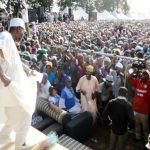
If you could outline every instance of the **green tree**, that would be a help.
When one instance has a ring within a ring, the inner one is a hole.
[[[95,6],[97,11],[100,12],[104,10],[104,5],[103,0],[96,0],[95,2]]]
[[[110,11],[114,11],[114,10],[118,11],[121,10],[126,13],[130,10],[129,4],[128,4],[127,0],[59,0],[58,2],[58,6],[60,6],[61,10],[64,10],[67,6],[70,7],[75,6],[79,6],[87,10],[86,11],[89,15],[89,12],[93,11],[95,8],[100,12],[104,10]]]
[[[95,8],[95,0],[87,0],[86,11],[88,13],[92,12]]]
[[[125,15],[126,14],[129,12],[130,8],[129,4],[128,4],[127,0],[124,0],[123,5],[122,3],[122,8],[121,8]]]
[[[70,7],[75,6],[75,4],[76,0],[58,0],[58,6],[60,6],[60,10],[64,10],[66,7]]]
[[[103,0],[103,10],[112,11],[115,9],[115,1],[113,0]]]
[[[11,15],[14,17],[19,17],[20,13],[20,11],[26,7],[26,3],[25,0],[7,0],[9,1],[5,1],[7,11],[8,11],[13,14]]]
[[[45,10],[50,10],[52,8],[53,4],[53,0],[27,0],[27,4],[28,3],[30,7],[35,8],[38,6],[40,6],[44,7]]]

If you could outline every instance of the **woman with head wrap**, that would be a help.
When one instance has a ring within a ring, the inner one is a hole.
[[[82,53],[78,54],[76,58],[77,62],[77,65],[75,69],[75,73],[74,77],[75,83],[77,83],[81,77],[85,74],[85,69],[84,58],[82,54],[80,54]]]

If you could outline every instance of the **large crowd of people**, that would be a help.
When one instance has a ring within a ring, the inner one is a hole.
[[[128,124],[126,117],[130,119],[129,120],[133,129],[135,119],[135,131],[136,139],[138,140],[142,139],[141,128],[143,131],[144,138],[147,143],[147,139],[149,132],[148,121],[148,117],[150,110],[149,89],[150,62],[149,58],[150,50],[150,34],[149,21],[126,21],[112,22],[105,21],[97,22],[75,21],[68,23],[58,21],[57,23],[50,23],[46,22],[39,24],[33,24],[30,27],[31,38],[25,39],[18,47],[21,58],[26,61],[31,68],[46,74],[47,80],[50,84],[40,85],[44,89],[38,92],[44,92],[44,98],[56,100],[52,103],[57,105],[59,107],[65,109],[74,115],[75,114],[84,111],[90,111],[95,122],[98,117],[97,113],[100,113],[103,119],[103,111],[108,111],[108,105],[112,99],[119,100],[125,100],[125,103],[131,102],[132,107],[129,114],[125,111],[120,114],[120,118],[124,117],[123,120],[118,120],[114,125],[116,129],[119,124]],[[126,96],[126,90],[124,90],[123,95],[118,95],[121,86],[127,87],[128,91]],[[49,87],[54,86],[52,95],[49,95]],[[119,135],[125,135],[126,131],[115,132]],[[110,119],[113,120],[113,112],[109,110]],[[119,110],[119,105],[114,108]],[[52,96],[54,98],[48,98]],[[126,103],[124,107],[126,108]]]
[[[103,122],[106,122],[103,125],[111,124],[110,149],[114,150],[117,139],[119,136],[119,146],[120,150],[125,149],[125,143],[128,130],[136,129],[134,131],[136,140],[140,140],[144,138],[146,144],[149,133],[149,124],[148,120],[150,111],[150,32],[150,24],[148,20],[140,21],[104,21],[96,22],[79,21],[63,22],[59,21],[55,22],[31,23],[29,26],[30,36],[25,35],[19,44],[16,40],[20,41],[16,33],[21,30],[20,34],[24,32],[21,27],[15,31],[10,27],[10,32],[14,38],[21,59],[24,64],[30,68],[26,73],[28,75],[30,74],[29,70],[35,70],[43,74],[43,78],[41,82],[38,82],[37,97],[45,98],[49,100],[49,103],[67,111],[73,116],[85,111],[89,111],[93,118],[93,124],[100,117]]]

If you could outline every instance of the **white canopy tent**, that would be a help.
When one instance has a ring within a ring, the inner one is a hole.
[[[128,16],[124,15],[122,12],[118,13],[115,11],[114,11],[110,14],[112,15],[116,18],[120,20],[128,20],[129,19]]]
[[[73,10],[74,18],[74,20],[82,20],[80,19],[88,20],[88,15],[83,8],[79,7],[77,7],[77,8]]]
[[[132,14],[131,13],[127,13],[127,15],[126,16],[130,19],[128,20],[132,19]]]
[[[98,13],[97,16],[97,20],[116,20],[116,18],[109,13],[109,12],[105,10],[106,11],[101,12],[103,13]]]
[[[118,19],[123,20],[128,20],[129,18],[125,15],[122,13],[118,13],[117,16]]]
[[[112,11],[114,12],[111,12],[111,15],[115,17],[117,20],[118,16],[118,15],[116,11]]]
[[[68,14],[69,8],[67,6],[62,12],[62,14]]]

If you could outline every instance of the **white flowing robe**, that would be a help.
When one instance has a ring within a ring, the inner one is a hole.
[[[83,111],[87,111],[91,113],[93,117],[94,122],[96,118],[97,108],[96,99],[93,100],[92,97],[92,93],[94,93],[98,91],[98,86],[99,84],[97,78],[95,76],[91,76],[91,79],[89,80],[87,80],[86,75],[82,77],[81,77],[77,85],[76,89],[77,91],[81,90],[79,91],[84,91],[86,92],[86,96],[85,97],[82,93],[81,96],[81,103],[82,109]]]
[[[11,34],[6,31],[0,33],[0,49],[2,52],[4,56],[4,59],[1,55],[0,58],[0,65],[3,71],[11,80],[11,82],[9,86],[5,87],[4,86],[1,80],[0,81],[0,125],[5,123],[6,119],[7,119],[5,115],[5,110],[4,112],[5,107],[10,107],[19,105],[23,107],[21,108],[28,112],[32,115],[33,112],[35,108],[35,104],[37,91],[37,85],[35,80],[31,77],[27,77],[23,69],[22,62],[21,62],[19,54]]]

